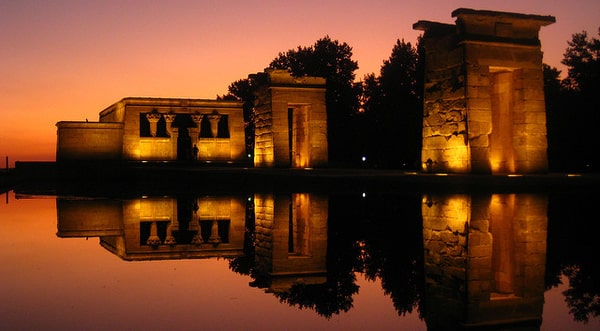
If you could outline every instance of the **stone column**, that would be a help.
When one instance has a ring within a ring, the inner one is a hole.
[[[176,127],[172,127],[171,130],[171,154],[171,158],[172,160],[176,160],[177,158],[177,152],[178,136],[178,132],[179,128]]]
[[[172,124],[176,116],[176,114],[170,113],[164,115],[166,123],[166,128],[167,132],[170,137],[172,136]]]
[[[147,240],[146,244],[153,247],[156,247],[160,245],[160,239],[158,235],[157,224],[156,222],[151,222],[150,235]]]
[[[167,245],[171,245],[171,246],[176,244],[176,241],[173,235],[172,236],[173,226],[173,222],[172,222],[167,226],[166,233],[165,244]]]
[[[198,138],[200,133],[201,127],[201,122],[203,118],[204,115],[197,113],[191,115],[193,121],[196,125],[196,127],[190,128],[188,128],[191,139],[192,145],[193,146],[198,144]]]
[[[221,114],[220,116],[216,111],[212,114],[206,116],[209,120],[211,128],[211,132],[214,139],[215,138],[218,136],[218,125],[221,118]]]
[[[160,119],[162,115],[157,112],[147,113],[146,116],[147,119],[150,123],[150,133],[152,137],[156,137],[157,133],[157,124]]]
[[[202,237],[202,233],[198,217],[194,217],[192,221],[190,222],[188,227],[188,231],[195,232],[196,232],[193,237],[191,243],[195,245],[200,245],[204,243],[204,241]]]
[[[221,239],[219,235],[218,228],[218,223],[216,220],[212,222],[211,230],[211,234],[208,240],[209,243],[215,245],[215,246],[221,243]]]

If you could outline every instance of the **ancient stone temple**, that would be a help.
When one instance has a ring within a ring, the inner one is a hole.
[[[285,70],[267,69],[265,72],[250,76],[257,82],[259,87],[256,92],[255,111],[255,154],[254,163],[256,167],[288,167],[299,168],[328,166],[327,120],[325,94],[325,79],[318,77],[295,77]]]
[[[99,122],[71,122],[63,121],[57,123],[57,161],[92,160],[159,161],[192,160],[208,162],[247,162],[248,158],[246,153],[242,103],[235,101],[224,101],[193,99],[155,98],[125,98],[101,111]]]
[[[451,13],[456,19],[455,25],[419,20],[412,28],[424,31],[422,43],[425,49],[425,76],[422,161],[424,171],[433,172],[481,173],[533,173],[546,172],[548,167],[547,154],[546,121],[543,80],[541,44],[538,35],[541,27],[554,23],[555,17],[468,9],[460,8]]]

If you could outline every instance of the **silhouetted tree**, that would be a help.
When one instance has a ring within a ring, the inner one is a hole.
[[[314,45],[307,47],[300,46],[296,49],[292,49],[278,55],[268,66],[275,69],[286,69],[296,76],[314,76],[326,78],[326,100],[328,124],[329,162],[335,164],[347,164],[357,157],[352,140],[354,135],[353,118],[358,110],[358,101],[359,89],[354,86],[355,72],[358,68],[357,62],[352,60],[352,48],[346,43],[341,43],[336,40],[332,40],[328,35],[316,41]]]
[[[551,171],[598,171],[599,161],[600,140],[595,132],[596,126],[600,121],[600,99],[596,96],[600,90],[600,40],[593,38],[588,38],[587,32],[574,33],[568,44],[562,63],[568,67],[568,76],[560,82],[559,78],[560,72],[555,68],[544,66],[544,76],[548,131],[549,150],[548,154]]]
[[[243,101],[243,107],[244,123],[246,142],[246,153],[253,156],[254,142],[254,114],[253,109],[255,97],[253,93],[254,89],[254,82],[251,78],[246,78],[235,81],[228,86],[228,94],[221,96],[217,96],[217,100],[236,100]]]
[[[564,102],[566,91],[562,84],[560,77],[561,72],[556,68],[543,63],[544,90],[545,94],[545,102],[547,117],[548,160],[551,171],[564,171],[568,170],[569,160],[573,160],[572,149],[568,147],[573,145],[575,136],[566,134],[570,131],[573,126],[572,119],[566,110]]]
[[[568,67],[568,76],[567,78],[570,88],[579,91],[586,96],[598,93],[600,84],[600,40],[595,38],[588,38],[587,31],[582,31],[584,32],[572,34],[572,40],[568,42],[569,47],[566,49],[562,63]]]
[[[397,40],[389,59],[384,61],[380,71],[380,76],[376,78],[372,75],[366,76],[362,85],[365,116],[368,125],[374,128],[368,138],[370,147],[369,152],[378,166],[389,167],[414,168],[418,165],[420,157],[422,108],[421,103],[422,80],[419,76],[423,74],[420,66],[418,48],[402,40]]]

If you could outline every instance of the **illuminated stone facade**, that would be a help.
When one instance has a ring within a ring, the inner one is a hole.
[[[318,167],[325,167],[328,163],[327,120],[325,94],[325,79],[318,77],[294,77],[284,70],[267,69],[264,73],[250,75],[260,85],[256,92],[255,111],[255,142],[254,163],[256,167],[291,167],[295,168]]]
[[[422,43],[425,49],[425,74],[422,161],[424,170],[431,172],[484,173],[538,173],[547,171],[547,146],[541,46],[538,35],[541,27],[554,23],[555,17],[466,9],[456,9],[451,15],[456,18],[456,25],[425,21],[414,23],[413,28],[424,31]]]
[[[246,153],[242,103],[235,101],[223,101],[192,99],[155,98],[125,98],[100,112],[100,122],[57,122],[58,133],[57,142],[57,161],[90,160],[164,161],[182,161],[247,162],[248,158]]]
[[[540,328],[544,299],[544,281],[546,257],[547,217],[547,197],[527,194],[496,194],[484,196],[457,195],[424,196],[422,206],[424,253],[424,269],[426,278],[425,301],[427,316],[425,316],[429,330],[466,329],[478,330],[487,327],[506,329],[517,326],[531,326]]]

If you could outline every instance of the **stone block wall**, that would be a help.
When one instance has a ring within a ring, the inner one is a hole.
[[[121,157],[123,142],[123,123],[99,123],[77,122],[69,122],[63,121],[57,123],[57,142],[56,159],[60,162],[65,161],[88,160],[117,160]]]
[[[262,73],[249,76],[258,83],[254,110],[255,114],[255,143],[254,164],[258,167],[325,167],[328,163],[327,120],[325,97],[325,79],[317,77],[294,77],[284,70],[269,69]]]
[[[463,9],[457,9],[451,15],[457,18],[455,25],[423,21],[416,22],[413,27],[424,31],[423,42],[426,66],[425,73],[422,161],[424,170],[431,172],[488,173],[535,173],[547,171],[546,121],[543,84],[542,55],[538,34],[540,28],[554,22],[555,17]]]

